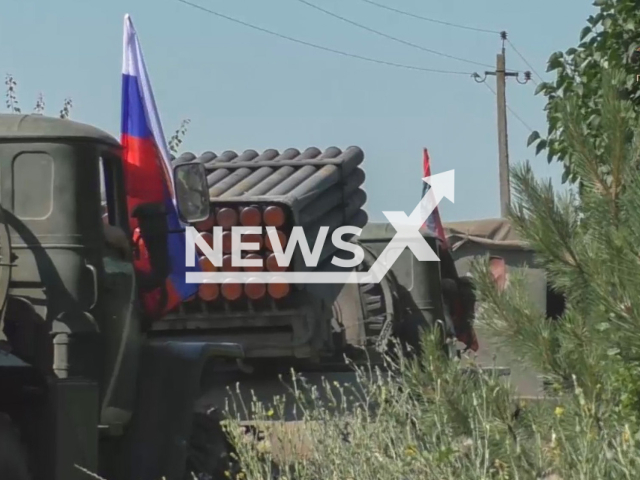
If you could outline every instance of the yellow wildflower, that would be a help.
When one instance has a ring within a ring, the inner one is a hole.
[[[557,406],[554,412],[557,417],[561,417],[564,412],[564,408],[560,406]]]
[[[627,426],[625,429],[622,435],[622,443],[626,445],[630,440],[630,433]]]
[[[505,472],[507,468],[507,464],[498,459],[495,459],[494,462],[494,467],[498,472],[503,473]]]
[[[415,456],[417,453],[417,451],[415,447],[411,445],[409,445],[405,450],[405,455],[408,456]]]

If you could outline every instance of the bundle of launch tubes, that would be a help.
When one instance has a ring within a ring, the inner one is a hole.
[[[274,278],[268,282],[249,279],[243,283],[229,279],[220,284],[214,283],[200,284],[197,298],[204,302],[214,302],[220,299],[233,302],[243,299],[254,302],[267,298],[282,300],[291,294],[293,286],[278,280],[278,272],[306,269],[294,252],[294,260],[289,267],[279,266],[265,227],[275,227],[283,250],[285,249],[293,227],[302,226],[311,250],[321,226],[330,228],[326,238],[330,239],[334,229],[347,225],[362,228],[367,222],[367,215],[362,208],[366,201],[366,194],[361,187],[366,176],[360,165],[365,158],[361,148],[351,147],[344,151],[332,146],[323,152],[316,148],[308,148],[302,152],[292,148],[281,153],[272,149],[259,154],[253,150],[248,150],[239,155],[231,151],[227,151],[218,156],[210,151],[197,157],[191,153],[186,153],[175,159],[175,163],[197,162],[205,164],[211,204],[211,216],[206,220],[193,225],[200,232],[200,236],[213,248],[213,226],[223,228],[222,244],[223,258],[222,266],[217,267],[199,250],[202,271],[251,272],[273,272]],[[261,260],[258,267],[239,267],[231,264],[231,230],[233,226],[262,227],[262,234],[242,234],[242,243],[257,243],[260,249],[243,253],[242,258]],[[314,270],[336,270],[330,261],[337,248],[328,240],[323,247],[318,265]]]
[[[278,265],[271,242],[265,230],[263,234],[243,234],[242,242],[258,244],[259,248],[256,252],[247,253],[243,254],[243,258],[259,260],[260,266],[250,267],[238,267],[232,265],[231,250],[231,228],[235,226],[267,226],[276,227],[281,247],[286,248],[288,236],[282,228],[285,227],[286,215],[283,207],[272,205],[262,209],[259,205],[242,207],[215,207],[209,219],[194,225],[199,232],[201,237],[213,248],[213,238],[212,231],[214,226],[219,226],[223,228],[222,242],[223,260],[220,270],[224,272],[236,272],[242,270],[249,272],[261,272],[267,270],[276,274],[288,269]],[[221,294],[224,299],[231,301],[238,300],[244,294],[249,300],[259,300],[267,295],[275,299],[281,299],[287,296],[291,289],[290,285],[284,282],[279,283],[271,282],[267,284],[256,279],[249,279],[244,285],[227,280],[223,284],[207,283],[199,285],[198,297],[205,301],[215,301]],[[208,272],[217,271],[217,267],[197,248],[200,255],[200,265],[203,271]]]

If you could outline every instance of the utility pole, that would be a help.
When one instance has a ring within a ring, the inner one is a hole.
[[[508,34],[504,31],[500,33],[502,42],[501,52],[496,56],[496,71],[485,71],[485,77],[479,83],[485,82],[487,76],[496,76],[496,88],[495,92],[497,101],[498,153],[499,151],[499,178],[500,194],[501,216],[506,217],[511,202],[510,187],[509,162],[507,121],[506,82],[506,77],[516,77],[517,82],[522,84],[526,83],[530,80],[531,76],[530,72],[525,72],[525,82],[520,81],[518,72],[506,70],[505,51],[505,42]]]

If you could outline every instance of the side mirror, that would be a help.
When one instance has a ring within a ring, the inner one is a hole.
[[[210,208],[209,189],[207,183],[205,166],[200,163],[183,163],[175,166],[173,169],[177,208],[182,221],[186,223],[193,223],[206,220],[210,215]]]

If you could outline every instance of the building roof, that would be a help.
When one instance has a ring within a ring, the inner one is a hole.
[[[95,127],[70,120],[39,115],[7,114],[0,114],[0,138],[19,139],[27,139],[84,140],[103,143],[115,147],[120,147],[119,142],[111,135]]]

